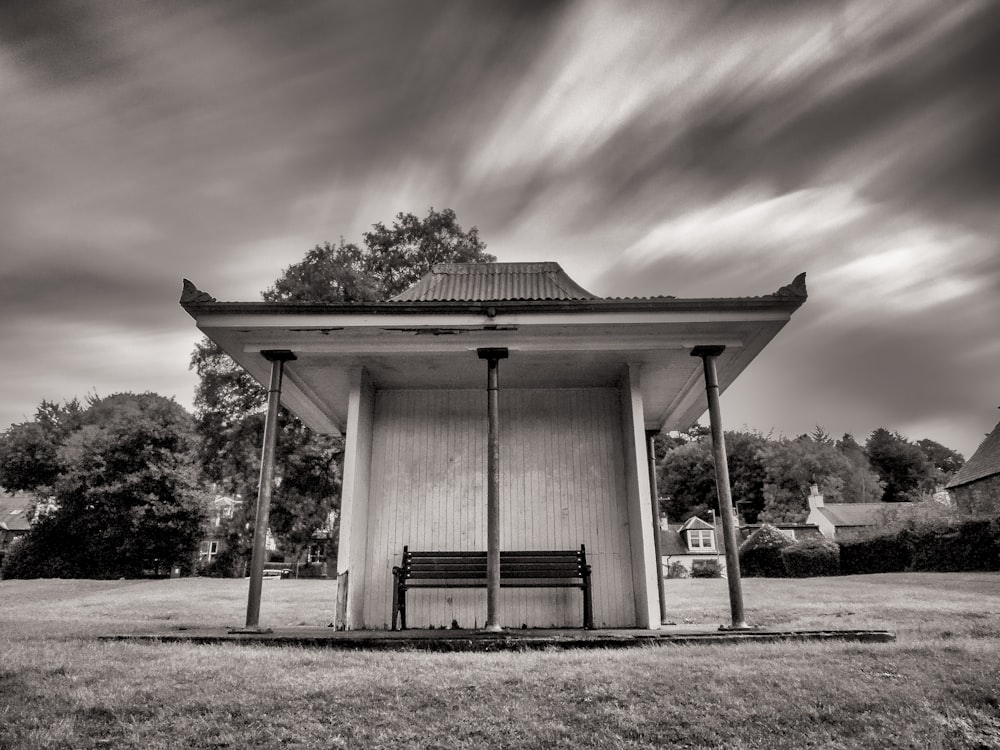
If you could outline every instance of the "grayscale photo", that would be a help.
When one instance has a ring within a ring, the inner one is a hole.
[[[0,472],[0,750],[318,749],[1000,749],[1000,4],[986,0],[882,2],[855,0],[371,0],[175,0],[1,0],[0,5]]]

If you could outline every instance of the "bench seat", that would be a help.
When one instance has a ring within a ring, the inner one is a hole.
[[[397,630],[397,620],[402,630],[406,628],[406,592],[411,589],[450,588],[487,588],[487,553],[478,551],[412,551],[404,545],[400,566],[394,566],[392,630]],[[500,587],[505,588],[579,588],[583,593],[583,624],[585,628],[593,628],[591,585],[591,567],[586,561],[585,545],[578,550],[500,551]]]

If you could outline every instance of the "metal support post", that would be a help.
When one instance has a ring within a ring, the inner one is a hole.
[[[716,481],[726,549],[727,576],[731,609],[732,625],[726,629],[751,629],[745,621],[733,505],[719,398],[719,386],[715,359],[726,349],[721,345],[711,346],[695,346],[690,355],[702,358],[703,362],[716,473]]]
[[[646,432],[649,477],[654,540],[654,553],[656,557],[657,573],[657,589],[659,602],[660,620],[662,625],[668,623],[665,588],[663,574],[662,549],[660,523],[660,514],[656,470],[655,444],[654,439],[658,431],[652,430]]]
[[[487,394],[488,418],[487,489],[487,615],[484,630],[498,633],[501,629],[499,622],[500,564],[499,466],[500,462],[499,442],[498,361],[508,357],[508,349],[485,348],[477,350],[479,358],[487,360],[488,364]]]
[[[272,364],[269,385],[257,504],[245,630],[250,631],[259,631],[259,617],[264,561],[266,554],[266,538],[269,525],[269,513],[274,480],[274,460],[284,362],[297,359],[292,352],[284,350],[267,350],[260,353]]]

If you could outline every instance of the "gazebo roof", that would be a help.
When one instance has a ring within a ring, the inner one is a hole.
[[[392,299],[392,301],[448,301],[555,300],[591,300],[599,298],[585,290],[570,278],[556,262],[541,262],[537,263],[464,263],[438,264],[416,284]]]
[[[314,430],[336,433],[344,429],[352,380],[362,371],[375,388],[481,388],[485,375],[475,353],[478,348],[508,348],[511,357],[502,366],[503,387],[613,387],[619,383],[627,366],[640,374],[647,429],[687,429],[706,410],[700,360],[689,355],[696,345],[725,345],[717,361],[720,385],[724,390],[789,320],[806,298],[805,274],[770,295],[736,298],[599,298],[571,280],[556,263],[441,264],[394,300],[372,303],[220,302],[185,279],[181,305],[196,321],[199,328],[259,381],[266,384],[271,366],[261,352],[278,349],[293,351],[297,359],[286,364],[282,402]]]

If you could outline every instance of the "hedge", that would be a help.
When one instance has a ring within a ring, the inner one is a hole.
[[[867,538],[840,542],[840,565],[842,574],[861,574],[912,571],[950,572],[959,571],[1000,571],[1000,517],[992,519],[970,519],[958,522],[941,521],[928,523],[896,532]]]
[[[875,573],[904,572],[910,568],[913,554],[913,547],[903,534],[898,533],[861,539],[852,539],[839,542],[840,554],[840,570],[843,575]]]
[[[998,531],[998,520],[977,519],[964,521],[955,525],[922,528],[913,533],[913,554],[911,569],[917,571],[935,571],[942,572],[984,570],[1000,570],[1000,535]]]
[[[835,541],[823,539],[807,539],[785,547],[780,552],[786,574],[791,577],[837,576],[840,571],[840,547]]]

